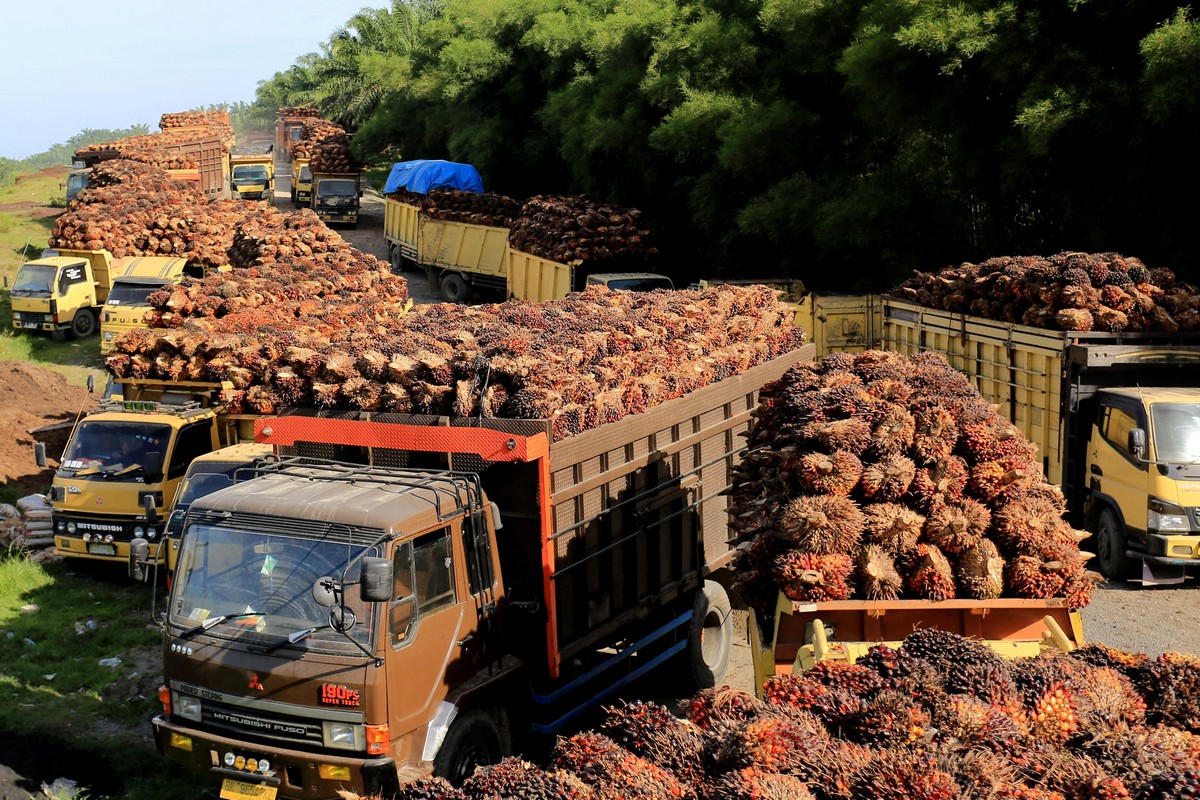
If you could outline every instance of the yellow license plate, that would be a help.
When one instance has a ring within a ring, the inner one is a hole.
[[[225,800],[275,800],[277,792],[277,787],[264,784],[253,783],[229,779],[224,779],[219,796]]]

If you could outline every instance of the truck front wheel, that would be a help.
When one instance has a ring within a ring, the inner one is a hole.
[[[500,729],[490,715],[483,711],[476,709],[465,712],[452,723],[434,759],[434,775],[444,778],[457,787],[473,774],[475,767],[498,763],[503,756]]]
[[[465,302],[470,293],[470,286],[461,276],[455,273],[445,273],[440,280],[440,287],[442,295],[446,301],[456,303]]]
[[[702,588],[695,597],[686,650],[693,684],[697,689],[711,688],[719,684],[724,678],[728,669],[733,638],[731,604],[725,589],[718,582],[706,580]]]
[[[97,328],[95,315],[89,309],[82,309],[76,312],[71,324],[70,334],[74,338],[82,339],[95,333]]]
[[[1104,508],[1099,514],[1096,525],[1096,538],[1097,560],[1100,571],[1105,578],[1112,579],[1126,577],[1130,569],[1130,559],[1126,556],[1127,540],[1124,528],[1116,513],[1110,508]]]

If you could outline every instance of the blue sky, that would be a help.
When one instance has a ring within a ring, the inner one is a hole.
[[[258,83],[291,66],[301,54],[313,52],[360,9],[388,7],[389,3],[360,0],[196,0],[186,3],[129,0],[22,0],[4,5],[4,40],[0,50],[0,156],[19,159],[41,152],[85,129],[119,129],[143,122],[156,131],[161,113],[182,111],[224,102],[252,101]],[[242,20],[253,24],[238,30],[234,22]]]

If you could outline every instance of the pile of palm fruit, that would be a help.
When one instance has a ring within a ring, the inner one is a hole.
[[[803,331],[792,324],[792,312],[769,288],[723,286],[700,291],[631,293],[596,287],[547,304],[435,305],[406,309],[387,293],[393,277],[383,268],[355,273],[341,267],[321,266],[308,259],[293,268],[284,260],[254,271],[254,281],[229,272],[162,293],[151,302],[171,306],[173,328],[133,332],[118,340],[106,364],[116,376],[232,382],[223,396],[229,410],[271,413],[287,406],[551,420],[555,438],[564,438],[641,411],[790,352],[803,343]],[[250,294],[257,305],[241,308],[235,299]]]
[[[172,128],[190,128],[216,126],[228,126],[229,122],[228,112],[222,111],[200,111],[172,112],[161,114],[159,128],[165,131]]]
[[[583,195],[575,196],[535,196],[524,203],[519,217],[513,221],[510,234],[510,245],[515,249],[557,262],[581,264],[628,257],[643,258],[655,255],[656,249],[647,245],[648,231],[640,227],[640,210],[596,204]]]
[[[504,195],[488,192],[481,193],[447,189],[433,189],[424,194],[401,189],[388,195],[397,201],[418,207],[431,218],[496,227],[508,228],[521,211],[521,203]]]
[[[1142,331],[1169,332],[1200,329],[1200,294],[1194,286],[1181,282],[1169,268],[1147,268],[1139,259],[1111,253],[1062,252],[1047,258],[1038,256],[992,258],[979,264],[965,263],[933,273],[919,273],[893,290],[894,295],[935,308],[1037,327],[1075,331]]]
[[[672,800],[1160,800],[1200,796],[1200,658],[1170,653],[1155,659],[1094,644],[1064,652],[1008,660],[980,642],[928,628],[911,633],[897,649],[878,644],[856,663],[823,662],[805,673],[775,675],[765,684],[764,699],[727,687],[705,690],[685,701],[679,718],[660,704],[637,701],[609,709],[598,729],[559,739],[544,767],[513,758],[477,770],[457,789],[440,778],[427,778],[400,788],[399,800],[490,800],[494,798],[608,800],[633,797]]]
[[[1063,598],[1076,610],[1089,602],[1098,575],[1086,569],[1079,542],[1088,535],[1065,522],[1062,491],[1047,482],[1036,456],[1036,447],[939,354],[929,352],[910,357],[882,350],[856,354],[834,354],[814,363],[800,363],[762,389],[744,460],[736,469],[731,504],[731,527],[740,542],[737,583],[748,603],[764,613],[774,609],[779,590],[795,601],[926,599]]]
[[[350,154],[348,135],[342,126],[326,120],[317,118],[305,120],[303,133],[300,139],[290,143],[293,158],[310,158],[310,167],[314,173],[343,173],[355,171],[359,168]]]

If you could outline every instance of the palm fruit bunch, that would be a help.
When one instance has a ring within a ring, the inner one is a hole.
[[[1084,331],[1152,331],[1169,332],[1200,329],[1200,295],[1194,286],[1179,281],[1172,271],[1163,267],[1148,269],[1139,259],[1112,253],[1061,252],[1052,256],[996,257],[977,264],[968,262],[933,273],[919,272],[892,290],[892,294],[930,307],[1002,321],[1054,329]]]
[[[614,262],[623,265],[637,264],[644,269],[646,260],[656,255],[657,250],[648,243],[650,232],[642,227],[638,209],[599,204],[582,195],[564,196],[544,196],[538,195],[525,201],[510,227],[509,244],[514,249],[565,264],[583,265],[585,271],[611,270]]]
[[[642,411],[791,352],[803,343],[803,331],[794,325],[792,311],[767,287],[720,286],[697,291],[630,293],[597,286],[557,301],[538,304],[510,303],[470,306],[437,303],[406,310],[406,290],[379,261],[350,249],[335,249],[302,257],[279,258],[269,265],[245,267],[166,290],[152,297],[155,324],[174,326],[133,332],[118,340],[107,364],[114,375],[231,382],[226,408],[271,413],[263,409],[302,407],[549,420],[556,440]],[[306,233],[302,219],[287,215],[278,236]],[[273,238],[269,217],[244,235]]]
[[[402,800],[499,800],[657,798],[664,800],[901,800],[1120,800],[1200,797],[1200,735],[1153,713],[1149,672],[1200,664],[1194,656],[1169,654],[1153,659],[1094,643],[1067,653],[1048,651],[1032,657],[1003,657],[983,643],[945,630],[923,629],[909,634],[897,648],[878,644],[856,662],[821,662],[807,670],[771,676],[761,699],[728,686],[707,689],[681,701],[676,713],[657,703],[634,701],[605,708],[596,729],[560,738],[544,761],[535,764],[513,757],[479,768],[457,788],[439,778],[426,778],[400,788]],[[1121,669],[1144,671],[1149,682],[1139,688]]]
[[[730,507],[731,525],[739,543],[737,583],[745,600],[764,613],[773,609],[778,591],[795,601],[927,599],[1065,598],[1072,609],[1088,604],[1098,575],[1087,570],[1079,543],[1086,535],[1064,521],[1065,504],[1061,492],[1045,480],[1033,446],[1016,426],[999,416],[965,377],[934,352],[908,357],[892,352],[870,351],[859,354],[832,354],[815,363],[798,364],[762,389],[744,460],[736,469]]]

